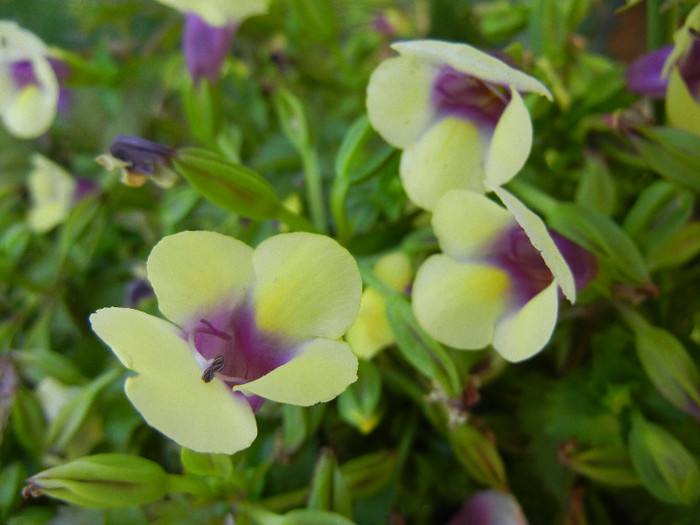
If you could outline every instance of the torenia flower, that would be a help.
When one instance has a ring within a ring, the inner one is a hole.
[[[33,168],[27,177],[27,182],[31,205],[27,219],[29,226],[35,231],[41,233],[47,232],[65,221],[73,206],[82,198],[95,189],[95,185],[91,181],[74,178],[61,167],[50,160],[36,153],[32,158]]]
[[[700,137],[700,3],[689,13],[684,24],[674,35],[674,47],[665,64],[662,75],[669,78],[669,82],[666,97],[666,110],[668,119],[671,125],[694,134]]]
[[[558,310],[558,287],[572,303],[576,294],[575,280],[567,260],[575,260],[580,288],[593,272],[589,271],[596,263],[592,256],[570,241],[560,238],[555,243],[541,219],[503,188],[493,189],[506,205],[506,210],[483,195],[463,190],[454,190],[446,194],[436,206],[432,220],[434,230],[443,253],[430,256],[418,270],[413,287],[413,307],[418,321],[427,332],[441,342],[460,349],[479,349],[491,344],[506,359],[514,362],[526,359],[540,351],[549,340],[556,322]],[[557,243],[567,255],[566,261]]]
[[[532,123],[520,93],[532,92],[552,98],[547,88],[536,79],[469,45],[428,40],[397,43],[392,46],[400,55],[385,61],[372,73],[367,90],[368,116],[374,128],[391,144],[404,150],[401,160],[400,173],[406,193],[413,202],[424,209],[432,210],[441,196],[451,189],[464,189],[485,193],[484,181],[494,186],[504,184],[521,169],[529,155],[532,143]]]
[[[38,137],[48,130],[56,115],[59,96],[59,88],[56,75],[47,57],[47,48],[39,38],[10,21],[0,21],[0,118],[11,133],[20,138],[26,139]]]
[[[348,331],[346,338],[356,356],[365,359],[370,359],[379,351],[395,342],[395,337],[387,319],[385,301],[380,292],[368,286],[362,293],[360,309],[357,319]],[[406,292],[411,283],[413,275],[410,258],[402,252],[395,252],[384,256],[373,267],[375,274],[389,285],[394,290],[402,293]]]
[[[184,232],[163,238],[153,249],[147,261],[148,277],[154,289],[160,310],[170,322],[127,308],[102,308],[90,317],[93,329],[125,366],[139,374],[126,380],[126,395],[148,423],[184,447],[200,452],[233,453],[250,445],[257,433],[254,413],[266,399],[304,406],[331,400],[356,379],[357,360],[346,343],[339,340],[357,316],[361,292],[361,281],[356,263],[345,249],[328,237],[307,233],[280,234],[264,241],[254,250],[238,240],[211,232]]]
[[[196,14],[211,26],[220,27],[234,23],[239,23],[243,20],[255,15],[265,13],[268,8],[269,0],[157,0],[161,3],[167,5],[185,13],[190,12]]]

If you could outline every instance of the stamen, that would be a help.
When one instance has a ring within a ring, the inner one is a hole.
[[[215,357],[211,363],[204,371],[202,375],[202,380],[206,383],[211,382],[216,372],[220,372],[224,368],[225,364],[224,360],[224,356],[220,355]]]

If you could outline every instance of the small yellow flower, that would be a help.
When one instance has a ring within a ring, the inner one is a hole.
[[[385,300],[377,290],[367,286],[362,294],[360,309],[357,320],[348,331],[346,338],[356,356],[365,359],[370,359],[379,351],[395,342],[395,337],[387,319]],[[376,263],[373,269],[377,276],[383,280],[394,290],[402,293],[406,292],[411,283],[413,275],[410,258],[402,252],[395,252],[384,256]]]
[[[65,221],[75,201],[78,188],[78,182],[61,167],[43,156],[35,154],[32,159],[33,168],[26,178],[31,202],[31,206],[27,219],[30,227],[35,231],[41,233],[47,232]]]
[[[361,278],[353,256],[329,237],[307,233],[280,234],[264,241],[255,250],[235,239],[211,232],[183,232],[163,238],[154,248],[147,262],[148,276],[158,300],[159,309],[170,322],[127,308],[105,308],[91,315],[92,329],[107,343],[123,364],[138,374],[126,380],[125,393],[147,423],[183,446],[199,452],[231,453],[248,447],[258,433],[254,415],[265,399],[305,406],[333,399],[356,379],[357,360],[347,343],[339,340],[355,319],[360,304]]]

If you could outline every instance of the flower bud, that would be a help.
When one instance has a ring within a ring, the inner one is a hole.
[[[122,454],[100,454],[81,458],[71,462],[48,469],[27,479],[28,484],[22,491],[24,498],[45,495],[85,507],[106,508],[145,504],[161,499],[168,491],[168,474],[156,463],[141,457]]]
[[[465,424],[449,430],[448,437],[456,456],[467,472],[477,481],[498,489],[507,489],[505,467],[496,447],[485,435],[472,425]]]
[[[516,499],[510,494],[497,490],[491,489],[475,493],[463,506],[457,515],[452,518],[448,525],[527,525],[527,521]]]
[[[109,170],[122,169],[122,182],[128,186],[137,187],[142,186],[150,177],[157,185],[168,188],[174,184],[176,177],[170,166],[170,160],[175,153],[173,149],[148,140],[137,137],[122,135],[118,135],[112,142],[109,149],[110,153],[98,156],[96,161]]]

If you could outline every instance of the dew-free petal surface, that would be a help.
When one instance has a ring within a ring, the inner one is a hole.
[[[488,248],[492,241],[515,222],[513,216],[505,209],[481,194],[463,190],[454,190],[449,192],[440,200],[435,208],[432,220],[433,229],[439,241],[441,250],[454,259],[459,261],[477,258],[483,255],[483,250]]]
[[[419,323],[432,337],[455,348],[466,349],[480,349],[492,342],[496,322],[505,311],[508,301],[507,293],[510,283],[506,273],[494,267],[472,264],[461,264],[442,254],[429,257],[418,271],[414,283],[412,295],[413,309]]]
[[[158,0],[159,2],[184,12],[194,12],[212,26],[221,26],[239,21],[254,15],[265,13],[268,8],[269,0],[162,0]]]
[[[492,344],[502,357],[511,362],[517,362],[527,359],[540,351],[550,339],[556,323],[558,311],[558,291],[556,281],[548,286],[516,312],[501,319],[497,324]]]
[[[533,245],[540,252],[545,263],[552,272],[556,281],[569,301],[573,303],[576,298],[576,291],[573,273],[553,241],[542,219],[529,209],[513,195],[503,188],[493,186],[489,188],[496,193],[501,200],[513,214],[520,225],[525,231]]]
[[[700,102],[694,99],[676,66],[671,71],[666,97],[666,109],[668,121],[671,125],[700,137]]]
[[[548,89],[537,79],[521,71],[509,66],[504,62],[467,44],[432,40],[415,40],[411,41],[395,43],[391,47],[403,56],[414,56],[433,64],[446,64],[457,70],[485,81],[504,86],[511,86],[518,91],[539,93],[552,101],[552,96]]]
[[[400,176],[407,195],[416,205],[431,211],[443,195],[452,189],[464,189],[481,193],[485,191],[482,183],[485,146],[483,139],[475,125],[470,122],[455,118],[448,117],[435,124],[413,145],[405,149],[402,155],[400,165]]]
[[[350,328],[345,337],[353,352],[359,357],[365,359],[371,359],[378,351],[392,343],[395,339],[386,315],[386,303],[379,293],[371,287],[363,291],[358,319]]]
[[[126,395],[148,424],[183,446],[199,452],[222,453],[231,454],[250,445],[258,432],[253,413],[247,401],[236,395],[218,378],[206,384],[201,378],[201,370],[194,360],[188,345],[181,337],[181,331],[174,325],[139,311],[123,308],[104,308],[91,315],[90,320],[94,331],[112,350],[122,363],[140,375],[128,378],[125,384]]]
[[[243,300],[254,280],[252,259],[254,250],[238,240],[215,232],[197,231],[185,231],[163,238],[153,249],[147,261],[148,278],[156,294],[160,311],[169,319],[187,329],[189,324],[225,305],[231,307]]]
[[[328,401],[336,397],[357,379],[357,358],[352,352],[348,344],[344,342],[318,338],[312,341],[302,347],[297,355],[288,362],[258,379],[235,388],[237,390],[256,395],[275,401],[304,406]]]
[[[416,142],[427,128],[434,117],[434,109],[430,103],[432,85],[437,73],[436,67],[411,57],[395,57],[384,61],[373,71],[368,84],[366,103],[369,119],[374,129],[388,142],[397,148],[404,148]]]
[[[278,235],[267,239],[256,248],[253,261],[257,280],[253,294],[257,324],[260,329],[280,335],[295,342],[317,337],[339,338],[354,321],[359,309],[362,286],[360,274],[355,260],[346,249],[327,236],[299,232]]]
[[[512,97],[497,124],[492,137],[486,160],[485,175],[488,182],[494,185],[503,185],[514,177],[524,165],[530,153],[532,146],[532,125],[530,115],[519,93],[515,90],[511,90]]]

